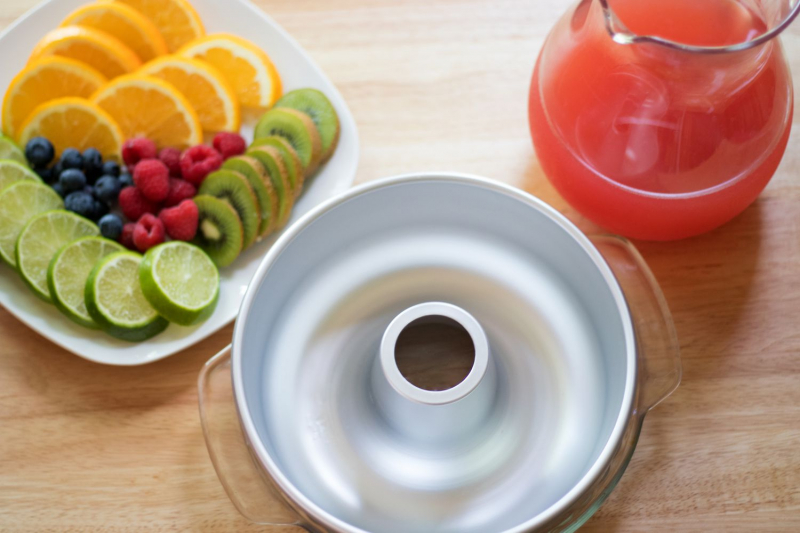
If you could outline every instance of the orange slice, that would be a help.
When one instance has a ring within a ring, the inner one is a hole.
[[[11,82],[3,100],[2,109],[2,126],[5,133],[14,136],[20,125],[37,106],[50,100],[67,96],[74,96],[87,98],[108,81],[99,72],[84,64],[64,57],[51,56],[35,60],[18,73]]]
[[[166,42],[156,27],[150,20],[134,9],[121,3],[103,2],[92,3],[76,9],[62,21],[61,26],[77,26],[86,27],[106,32],[119,40],[128,47],[143,61],[148,61],[160,55],[168,53]]]
[[[52,142],[56,151],[56,159],[67,147],[73,147],[82,151],[91,147],[98,149],[104,157],[118,160],[123,140],[122,131],[110,115],[88,100],[76,97],[64,97],[47,102],[35,108],[22,125],[18,137],[20,144],[24,146],[32,137],[43,136]]]
[[[174,52],[188,42],[205,34],[204,28],[201,19],[188,1],[184,0],[115,0],[127,5],[138,11],[153,22],[164,38],[170,52]]]
[[[150,62],[140,69],[139,73],[161,79],[171,84],[187,98],[197,112],[202,129],[209,132],[228,131],[238,131],[240,123],[239,103],[235,93],[227,81],[217,69],[201,61],[171,54]]]
[[[73,26],[58,28],[48,33],[36,46],[31,56],[31,60],[54,55],[70,58],[84,63],[94,68],[109,79],[133,71],[140,66],[141,62],[134,52],[117,39],[106,33],[93,29]]]
[[[160,147],[177,147],[182,148],[202,143],[202,129],[196,112],[188,100],[172,85],[164,81],[153,77],[141,75],[126,75],[113,80],[93,95],[92,101],[109,114],[119,125],[126,139],[143,136],[152,140]]]
[[[229,82],[236,92],[241,104],[248,107],[265,108],[272,106],[282,93],[281,80],[269,56],[262,50],[247,40],[228,34],[212,34],[189,43],[179,51],[181,55],[202,60],[217,68]]]

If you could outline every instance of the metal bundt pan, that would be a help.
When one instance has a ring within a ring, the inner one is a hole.
[[[678,386],[680,372],[677,339],[663,296],[641,257],[627,241],[613,237],[587,237],[551,207],[523,192],[486,179],[447,173],[402,176],[366,184],[320,206],[287,230],[262,262],[244,298],[231,347],[208,362],[200,378],[201,415],[212,460],[230,497],[243,514],[259,524],[299,524],[313,531],[425,533],[476,533],[574,529],[587,520],[614,487],[632,455],[645,413]],[[395,361],[395,342],[406,327],[421,320],[450,320],[470,334],[475,360],[465,380],[448,390],[423,390],[404,378]]]

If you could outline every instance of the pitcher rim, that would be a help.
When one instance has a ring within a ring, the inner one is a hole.
[[[737,52],[748,50],[766,43],[778,36],[787,28],[800,13],[800,2],[796,3],[789,14],[779,24],[752,40],[724,46],[703,46],[687,44],[653,35],[639,35],[632,33],[616,15],[608,0],[598,0],[603,10],[605,26],[607,31],[613,40],[621,44],[641,44],[648,43],[666,47],[675,50],[693,53],[714,54]]]

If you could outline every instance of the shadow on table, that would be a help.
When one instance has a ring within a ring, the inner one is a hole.
[[[730,340],[740,326],[740,319],[752,295],[753,280],[758,268],[765,205],[769,200],[764,197],[727,225],[705,235],[670,243],[635,242],[661,284],[673,315],[682,351],[683,382],[702,381],[704,374],[698,360],[723,362],[726,351],[730,349]],[[645,418],[640,444],[647,446],[636,452],[619,485],[599,511],[582,530],[604,532],[630,529],[643,519],[649,523],[657,518],[648,497],[648,489],[659,484],[658,479],[668,477],[673,469],[671,458],[680,456],[682,451],[674,449],[676,441],[670,437],[671,398]],[[678,398],[682,391],[680,386],[673,395]]]
[[[665,243],[635,242],[661,285],[672,312],[679,338],[684,362],[690,361],[698,356],[713,357],[728,347],[727,341],[737,330],[742,312],[750,299],[754,276],[758,269],[765,204],[769,199],[762,198],[729,223],[707,234],[685,240]],[[684,363],[684,378],[691,378],[691,373]]]
[[[769,202],[769,197],[762,197],[736,218],[716,230],[693,238],[670,242],[634,241],[661,285],[673,315],[684,355],[690,357],[699,349],[717,349],[725,346],[725,342],[738,327],[739,318],[750,297],[753,277],[758,267],[765,205]],[[586,233],[604,233],[603,229],[595,225],[566,203],[545,177],[535,157],[531,157],[520,185],[525,190],[556,208]]]
[[[770,199],[764,196],[729,223],[707,234],[675,242],[634,242],[655,275],[665,295],[674,319],[682,352],[683,383],[703,379],[702,369],[696,369],[694,362],[701,358],[707,361],[717,357],[721,361],[731,345],[731,339],[740,328],[742,314],[752,297],[753,279],[758,270],[763,227]],[[647,448],[636,453],[619,485],[596,515],[588,521],[582,530],[606,532],[629,528],[643,518],[649,518],[646,495],[648,480],[669,475],[669,458],[679,454],[679,450],[670,449],[674,441],[666,437],[669,432],[669,400],[645,419],[642,435],[647,435]],[[562,199],[545,177],[536,159],[532,157],[520,185],[523,189],[553,206],[564,214],[586,233],[595,233],[603,231],[583,217]],[[674,394],[681,395],[680,386]]]

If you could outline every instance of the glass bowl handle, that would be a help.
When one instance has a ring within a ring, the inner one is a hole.
[[[242,431],[233,393],[231,375],[231,346],[229,345],[205,363],[198,379],[199,409],[203,432],[210,458],[222,485],[233,504],[244,517],[257,524],[277,526],[301,526],[299,518],[291,511],[265,477],[266,475],[254,461]]]
[[[636,402],[637,413],[644,414],[669,396],[679,385],[682,373],[679,344],[672,317],[663,294],[653,274],[640,254],[628,240],[618,236],[598,235],[589,238],[602,254],[615,275],[625,295],[634,325],[637,343],[638,373],[640,387]]]

